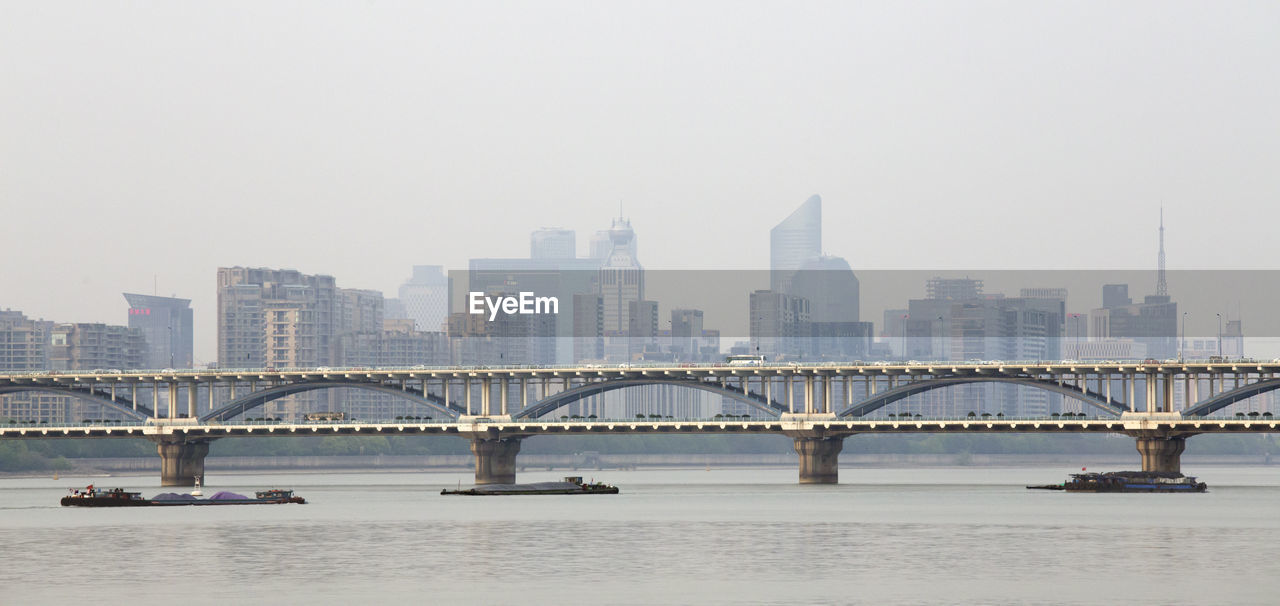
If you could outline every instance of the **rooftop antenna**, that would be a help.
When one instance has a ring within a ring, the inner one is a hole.
[[[1158,260],[1158,273],[1156,291],[1157,296],[1168,296],[1166,276],[1166,260],[1164,246],[1163,210],[1161,205],[1160,210],[1159,245]]]

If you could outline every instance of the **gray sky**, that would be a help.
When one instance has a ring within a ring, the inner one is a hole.
[[[335,275],[342,286],[379,289],[391,296],[416,263],[463,267],[470,256],[527,256],[530,230],[552,225],[578,229],[580,247],[623,206],[638,233],[640,260],[648,267],[767,268],[769,228],[814,192],[824,196],[825,248],[859,268],[1097,268],[1154,266],[1156,207],[1164,205],[1171,268],[1273,268],[1280,187],[1280,4],[1235,2],[639,3],[216,2],[0,2],[0,186],[4,259],[0,269],[0,306],[59,321],[126,322],[122,291],[174,294],[195,299],[198,359],[212,359],[216,266],[280,266]]]

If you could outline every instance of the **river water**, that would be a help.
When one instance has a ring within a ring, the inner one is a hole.
[[[226,475],[210,478],[205,493],[285,487],[309,499],[306,505],[108,509],[61,508],[57,503],[70,486],[124,487],[150,496],[161,491],[157,477],[0,479],[0,604],[64,603],[106,600],[133,603],[422,603],[545,604],[596,602],[624,604],[728,604],[863,603],[886,604],[1095,604],[1276,604],[1280,587],[1280,467],[1187,468],[1211,486],[1203,495],[1077,494],[1025,490],[1024,485],[1062,481],[1069,468],[844,469],[839,486],[799,486],[794,469],[724,469],[607,471],[586,474],[622,487],[620,496],[442,497],[439,490],[468,484],[469,473],[413,473]],[[521,472],[520,481],[554,480],[563,472]]]

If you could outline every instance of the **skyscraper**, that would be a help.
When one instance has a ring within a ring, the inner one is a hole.
[[[786,292],[785,283],[790,273],[800,269],[807,261],[821,256],[822,249],[821,234],[821,198],[817,195],[813,195],[770,231],[770,250],[771,288],[776,291]]]
[[[633,308],[632,303],[644,300],[644,289],[643,270],[635,255],[634,233],[628,220],[623,218],[614,219],[609,233],[612,249],[599,271],[598,281],[602,305],[602,318],[605,341],[605,356],[609,359],[627,358],[631,349],[627,341],[631,325],[630,313]]]
[[[122,293],[129,305],[128,316],[128,328],[142,331],[148,347],[141,362],[141,368],[190,368],[194,367],[193,352],[193,312],[190,307],[190,300],[141,294]]]
[[[847,360],[865,357],[873,327],[859,323],[860,307],[859,282],[844,258],[822,254],[821,225],[821,197],[813,195],[770,231],[770,291],[759,291],[751,295],[752,309],[765,310],[770,319],[762,321],[753,314],[752,321],[752,339],[758,348],[761,343],[770,343],[771,351],[763,354],[801,356]],[[785,309],[803,309],[803,321]],[[783,298],[771,298],[771,292]],[[775,326],[779,321],[787,326]]]

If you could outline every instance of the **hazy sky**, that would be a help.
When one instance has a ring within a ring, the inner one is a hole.
[[[336,276],[341,286],[380,289],[392,297],[414,263],[463,267],[470,256],[527,256],[529,231],[543,225],[577,229],[580,247],[623,206],[639,236],[639,259],[648,267],[767,268],[768,229],[814,192],[824,198],[824,247],[859,268],[1097,268],[1154,266],[1156,207],[1164,203],[1170,267],[1274,268],[1280,192],[1280,3],[951,2],[921,3],[590,2],[452,3],[394,2],[44,2],[0,1],[0,192],[4,258],[0,268],[0,305],[55,321],[127,321],[122,291],[172,293],[195,300],[197,359],[212,358],[216,266],[286,267]]]

